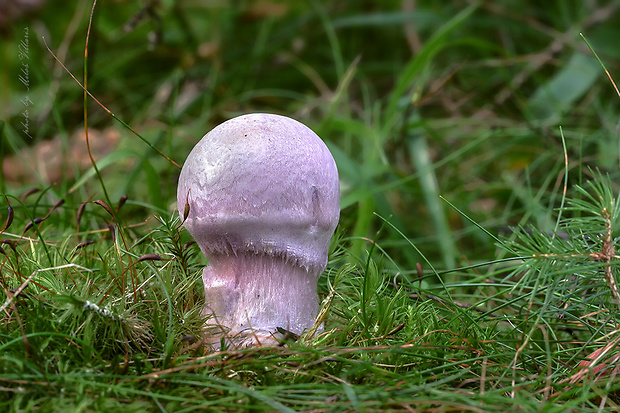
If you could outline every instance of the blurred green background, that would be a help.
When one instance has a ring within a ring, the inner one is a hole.
[[[181,165],[194,144],[217,123],[247,112],[273,112],[293,117],[313,128],[328,144],[340,169],[342,198],[341,233],[347,237],[352,255],[362,257],[370,245],[364,238],[376,239],[405,272],[412,272],[420,258],[401,234],[383,224],[382,216],[420,247],[436,266],[446,269],[491,259],[495,253],[494,242],[473,221],[495,233],[528,221],[545,232],[554,230],[553,209],[559,205],[564,189],[565,162],[562,133],[566,143],[569,187],[589,177],[588,167],[597,167],[617,178],[620,149],[618,138],[619,99],[606,74],[579,34],[583,32],[612,75],[620,74],[620,16],[617,1],[377,1],[223,1],[99,1],[94,11],[87,58],[88,89],[100,102],[162,152]],[[50,0],[29,6],[13,2],[0,5],[0,55],[1,159],[0,192],[18,195],[31,188],[42,188],[49,204],[63,197],[74,211],[81,202],[102,197],[102,189],[91,168],[84,137],[84,100],[82,90],[47,50],[43,40],[80,82],[84,81],[84,49],[92,2]],[[130,202],[123,212],[125,222],[141,222],[153,214],[167,215],[174,211],[178,170],[89,99],[88,120],[91,148],[112,201],[127,193]]]

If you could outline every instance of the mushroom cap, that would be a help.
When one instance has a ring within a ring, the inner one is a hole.
[[[190,209],[184,224],[208,258],[217,255],[257,254],[282,257],[286,261],[318,274],[326,267],[329,242],[339,219],[339,185],[337,167],[331,154],[321,139],[310,129],[298,121],[279,115],[258,113],[240,116],[224,122],[206,134],[190,153],[180,173],[177,196],[179,213],[183,216],[187,203]]]

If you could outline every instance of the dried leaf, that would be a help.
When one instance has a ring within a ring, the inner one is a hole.
[[[146,255],[142,255],[136,262],[136,263],[144,261],[164,261],[165,259],[160,256],[156,254],[144,254]]]
[[[103,201],[101,200],[97,200],[93,201],[90,201],[93,203],[99,205],[105,209],[111,216],[114,216],[112,209]]]
[[[417,261],[415,265],[416,267],[416,271],[419,279],[423,279],[424,275],[422,267],[420,263],[418,262]]]
[[[53,212],[57,208],[65,203],[65,201],[64,199],[60,199],[55,203],[45,216],[44,219],[47,219]]]
[[[38,188],[33,188],[25,192],[21,195],[20,200],[23,201],[29,196],[40,191]]]
[[[86,240],[81,242],[74,248],[77,250],[82,248],[88,245],[94,244],[96,242],[92,240]]]
[[[43,222],[46,218],[35,218],[34,220],[27,223],[25,227],[23,232],[25,233],[35,225],[37,225]]]
[[[16,242],[15,240],[5,239],[1,241],[0,240],[0,244],[5,244],[9,246],[15,254],[16,252],[17,254],[16,247]]]
[[[187,202],[184,209],[184,213],[183,222],[185,222],[185,221],[189,215],[190,211],[190,207],[188,203]]]
[[[77,223],[78,229],[80,224],[81,218],[85,209],[86,205],[89,202],[84,202],[80,204],[80,205],[77,212]]]
[[[57,201],[52,208],[52,211],[63,205],[65,202],[65,200],[63,199],[61,199]]]
[[[119,200],[118,203],[116,210],[118,212],[121,208],[126,202],[128,200],[128,196],[126,195],[122,195]]]
[[[5,197],[7,203],[8,213],[6,221],[1,231],[0,232],[1,233],[5,232],[10,226],[12,224],[14,216],[14,211],[9,202],[7,197]]]

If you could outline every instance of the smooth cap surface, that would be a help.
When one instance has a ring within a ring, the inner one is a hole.
[[[308,269],[322,271],[326,265],[329,242],[339,218],[339,185],[337,168],[332,156],[325,144],[313,131],[298,121],[282,116],[270,114],[248,114],[228,120],[207,133],[191,152],[182,168],[177,193],[179,214],[183,216],[186,203],[191,207],[184,225],[200,246],[205,255],[251,253],[283,256],[286,260]]]

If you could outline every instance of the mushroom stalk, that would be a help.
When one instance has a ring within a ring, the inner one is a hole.
[[[205,288],[206,314],[213,314],[219,324],[230,328],[229,334],[235,342],[255,341],[259,344],[274,344],[278,328],[294,332],[301,332],[314,324],[318,311],[317,281],[320,274],[285,261],[283,257],[260,254],[251,254],[231,257],[226,255],[211,256],[209,260],[210,264],[204,271],[203,278]]]

